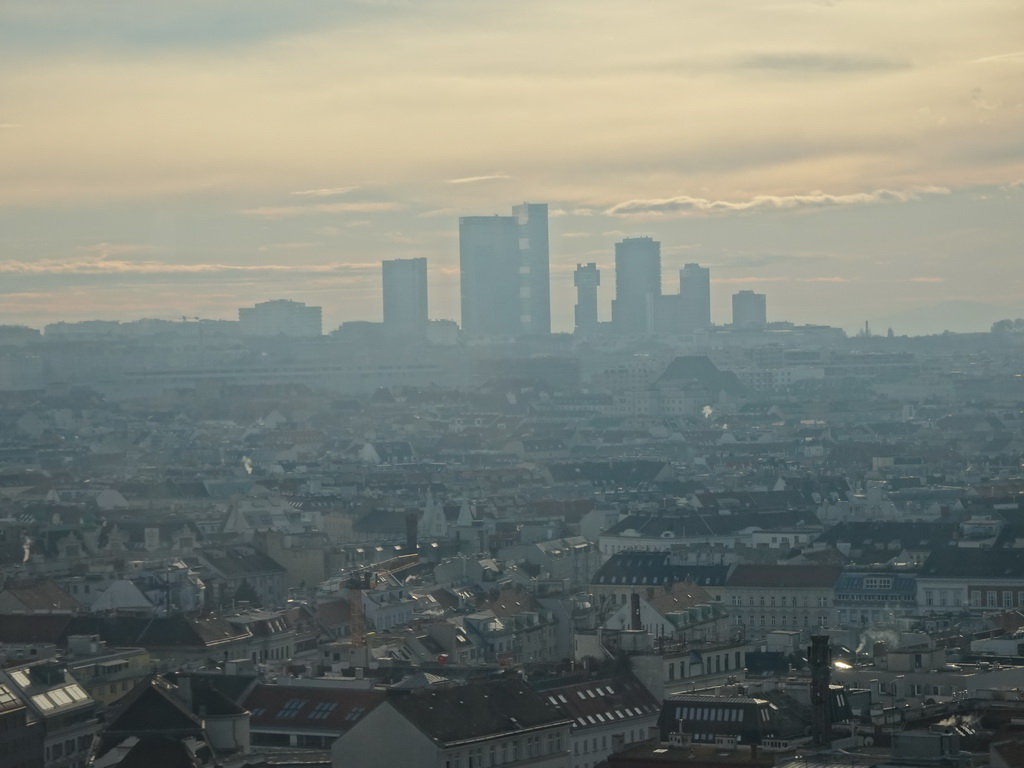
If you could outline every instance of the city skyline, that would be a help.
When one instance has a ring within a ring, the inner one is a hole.
[[[50,12],[37,3],[15,0],[0,10],[0,60],[9,74],[0,123],[6,182],[0,185],[0,323],[185,316],[230,317],[235,308],[281,297],[324,307],[325,328],[358,318],[381,319],[379,265],[384,259],[428,257],[432,316],[459,319],[457,216],[505,210],[511,201],[544,200],[550,204],[552,327],[559,332],[573,328],[575,264],[592,263],[611,276],[613,242],[643,234],[660,241],[665,275],[695,261],[711,268],[715,323],[728,321],[728,297],[741,288],[770,293],[773,317],[858,329],[864,321],[908,333],[987,329],[998,318],[1024,316],[1024,271],[1018,268],[1024,196],[1024,113],[1019,96],[1020,6],[1008,0],[936,7],[932,3],[750,2],[739,15],[735,9],[647,1],[625,12],[618,4],[525,3],[513,20],[478,2],[315,2],[285,11],[268,1],[217,9],[191,1],[128,14],[112,0]],[[602,321],[614,284],[607,279],[601,287]]]

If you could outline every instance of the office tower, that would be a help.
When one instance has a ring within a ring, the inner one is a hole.
[[[711,324],[711,310],[710,273],[709,269],[694,263],[684,265],[680,272],[680,297],[682,305],[682,330],[688,332],[709,328]]]
[[[291,337],[316,337],[322,335],[322,308],[317,306],[307,306],[303,303],[289,300],[274,300],[256,304],[253,308],[239,308],[239,327],[242,334],[247,336],[270,337],[280,336]]]
[[[475,335],[519,335],[519,265],[518,226],[514,216],[460,217],[460,279],[462,328],[465,333]]]
[[[578,264],[574,273],[574,283],[577,293],[577,300],[575,308],[575,332],[582,334],[593,333],[598,327],[597,289],[600,284],[600,272],[594,262],[583,265]]]
[[[427,259],[420,258],[386,260],[382,262],[383,329],[390,335],[422,335],[426,333],[428,316]]]
[[[546,204],[525,204],[514,207],[512,216],[460,217],[460,267],[462,326],[464,332],[475,335],[517,336],[550,333],[549,249]]]
[[[648,237],[625,238],[615,246],[615,264],[616,292],[612,307],[612,322],[617,332],[629,334],[648,333],[654,331],[654,303],[661,294],[661,272],[660,243]]]
[[[732,300],[733,326],[737,328],[763,328],[766,324],[766,294],[759,294],[749,290],[743,290],[733,295]]]
[[[518,245],[520,252],[520,321],[523,335],[545,335],[551,333],[548,220],[548,209],[546,204],[534,204],[524,203],[513,207],[512,211],[517,220],[518,236]]]

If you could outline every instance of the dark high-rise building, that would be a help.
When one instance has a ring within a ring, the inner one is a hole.
[[[460,217],[460,266],[462,326],[465,333],[477,335],[514,336],[550,333],[549,247],[546,204],[525,204],[514,207],[512,216]]]
[[[732,310],[733,326],[739,328],[763,328],[766,324],[766,296],[749,290],[742,290],[732,296]]]
[[[616,292],[612,307],[612,322],[617,332],[631,334],[651,333],[654,329],[654,308],[656,300],[661,294],[661,270],[660,243],[648,237],[625,238],[615,246],[615,264]]]
[[[710,275],[709,269],[694,263],[684,265],[680,272],[680,297],[682,305],[682,330],[689,331],[704,329],[711,327],[711,308]]]
[[[422,258],[388,260],[382,261],[383,317],[384,330],[391,335],[421,335],[426,332],[428,317],[427,258]]]
[[[575,332],[583,334],[595,332],[598,327],[598,302],[597,295],[600,282],[600,272],[595,263],[589,263],[585,265],[578,264],[574,273],[574,283],[577,293],[577,300],[575,308]]]

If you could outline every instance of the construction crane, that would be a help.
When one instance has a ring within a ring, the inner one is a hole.
[[[418,554],[410,554],[395,557],[378,563],[353,570],[349,575],[348,582],[351,630],[351,639],[350,644],[352,648],[366,648],[365,614],[362,599],[363,592],[375,588],[380,580],[412,568],[420,564]]]

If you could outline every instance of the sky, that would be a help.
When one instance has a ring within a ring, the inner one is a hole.
[[[235,319],[238,307],[282,297],[323,306],[325,330],[352,319],[381,319],[380,260],[428,257],[431,317],[458,319],[458,216],[504,213],[523,200],[550,204],[553,329],[571,331],[575,264],[595,261],[602,269],[601,319],[609,319],[615,241],[645,234],[662,241],[664,293],[677,292],[679,267],[691,261],[711,267],[714,321],[730,322],[730,294],[746,288],[767,294],[769,319],[917,333],[987,330],[995,319],[1024,316],[1024,16],[1020,0],[586,0],[302,0],[156,0],[3,0],[0,14],[0,323],[39,326],[61,320],[205,317]]]

